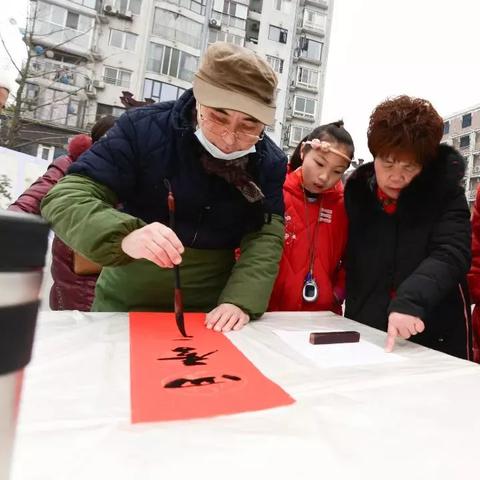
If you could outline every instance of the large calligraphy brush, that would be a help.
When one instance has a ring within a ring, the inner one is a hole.
[[[183,337],[187,337],[188,336],[185,329],[184,321],[183,302],[180,279],[180,270],[179,265],[174,265],[175,286],[174,293],[174,306],[176,323],[179,330]],[[169,226],[174,232],[175,224],[175,201],[170,183],[168,179],[163,180],[168,191],[168,200],[169,222]]]

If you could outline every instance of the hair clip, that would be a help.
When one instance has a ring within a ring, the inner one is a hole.
[[[329,142],[320,140],[316,138],[315,139],[304,141],[302,145],[310,145],[313,149],[323,151],[321,152],[327,153],[331,152],[343,158],[349,163],[353,160],[345,154],[334,148],[332,146]]]

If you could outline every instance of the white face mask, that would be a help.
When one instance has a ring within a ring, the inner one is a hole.
[[[257,152],[254,144],[248,150],[237,151],[229,153],[225,153],[207,139],[200,128],[198,128],[195,133],[195,135],[198,139],[207,152],[211,154],[215,158],[222,160],[234,160],[252,153]]]

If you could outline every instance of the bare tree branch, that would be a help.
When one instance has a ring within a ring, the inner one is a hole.
[[[3,46],[11,62],[19,74],[21,74],[21,71],[15,62],[5,42],[2,34],[0,32],[0,39]]]

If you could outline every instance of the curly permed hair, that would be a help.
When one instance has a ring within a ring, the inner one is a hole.
[[[435,156],[443,135],[443,120],[430,102],[424,99],[404,95],[386,100],[377,106],[371,115],[368,130],[368,147],[374,157],[388,155],[395,151],[404,151],[414,153],[418,163],[423,165],[431,161]]]

